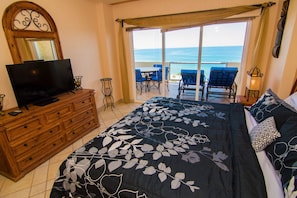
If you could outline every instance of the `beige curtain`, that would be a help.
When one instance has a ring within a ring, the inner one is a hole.
[[[124,40],[123,29],[121,28],[121,24],[119,24],[119,30],[118,34],[119,42],[119,47],[120,65],[120,71],[122,88],[123,96],[123,102],[125,103],[129,103],[130,101],[130,91],[129,84],[128,71],[126,57],[126,53],[125,49]]]
[[[229,17],[256,10],[257,9],[270,6],[274,3],[263,3],[265,4],[254,5],[250,5],[240,6],[228,8],[223,8],[212,10],[199,11],[195,12],[184,13],[165,15],[146,17],[139,18],[119,19],[120,22],[138,27],[155,28],[159,28],[165,31],[169,29],[175,29],[186,28],[195,26],[199,26],[213,23],[218,21],[227,20]]]
[[[271,2],[255,5],[247,5],[228,8],[223,8],[211,10],[183,13],[166,15],[146,17],[139,18],[119,19],[116,20],[120,26],[124,27],[124,24],[128,24],[138,28],[159,28],[163,31],[199,26],[207,24],[216,23],[219,21],[225,21],[229,20],[232,16],[241,14],[263,8],[269,7],[275,4]],[[122,82],[123,98],[125,102],[130,101],[129,92],[129,81],[127,73],[126,56],[122,27],[119,31],[120,60],[121,74]]]
[[[251,69],[259,64],[259,57],[261,57],[259,50],[261,45],[262,45],[262,38],[265,30],[266,32],[269,31],[271,31],[264,27],[267,25],[268,17],[268,13],[269,9],[266,7],[265,7],[262,12],[260,20],[260,23],[257,30],[257,37],[255,46],[252,57],[252,62]]]

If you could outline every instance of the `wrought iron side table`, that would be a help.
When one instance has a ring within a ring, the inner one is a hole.
[[[102,84],[102,92],[104,96],[103,100],[104,106],[104,110],[106,110],[110,105],[111,109],[114,107],[114,100],[112,94],[112,86],[111,82],[112,78],[103,78],[101,79],[100,80]]]

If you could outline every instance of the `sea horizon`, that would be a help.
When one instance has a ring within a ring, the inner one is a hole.
[[[216,67],[220,66],[222,67],[226,66],[226,63],[240,63],[242,56],[243,46],[208,46],[202,48],[202,53],[201,62],[205,64],[201,64],[201,69],[205,70],[206,78],[209,74],[210,67],[216,66]],[[176,74],[179,79],[178,73],[179,74],[181,69],[197,69],[198,55],[198,47],[185,47],[183,48],[166,48],[165,53],[165,62],[170,62],[181,63],[179,64],[170,64],[170,76],[175,79]],[[162,62],[162,48],[156,48],[154,49],[135,49],[134,52],[135,62]],[[215,64],[216,63],[222,63],[220,64]],[[208,64],[212,62],[213,64]]]

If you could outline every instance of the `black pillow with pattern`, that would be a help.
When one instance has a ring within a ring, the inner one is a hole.
[[[275,141],[265,148],[265,150],[269,159],[272,163],[275,168],[275,169],[279,171],[281,175],[281,180],[284,187],[288,186],[290,180],[292,176],[297,176],[297,116],[293,117],[290,117],[283,125],[279,131],[281,133],[281,137],[278,137]]]
[[[264,120],[269,117],[273,116],[276,124],[277,129],[279,130],[284,122],[290,117],[293,116],[297,116],[297,111],[292,107],[284,101],[279,98],[271,89],[268,89],[258,100],[258,101],[251,106],[249,110],[251,114],[259,124],[261,122]]]

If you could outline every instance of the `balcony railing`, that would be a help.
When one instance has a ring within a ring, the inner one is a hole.
[[[180,70],[183,69],[197,69],[197,63],[185,62],[165,62],[165,66],[169,66],[169,80],[172,81],[177,81],[181,79]],[[211,66],[212,67],[237,67],[240,71],[240,67],[241,63],[239,62],[202,62],[201,65],[201,69],[204,70],[204,73],[205,75],[207,81],[209,76]],[[150,67],[154,65],[155,64],[163,64],[160,62],[135,62],[135,67]]]

